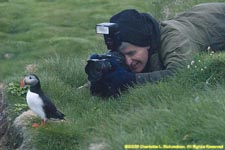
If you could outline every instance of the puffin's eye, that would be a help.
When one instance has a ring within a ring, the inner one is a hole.
[[[30,79],[32,79],[31,75],[29,78]]]

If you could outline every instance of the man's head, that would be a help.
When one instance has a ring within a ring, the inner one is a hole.
[[[143,47],[137,46],[126,42],[122,42],[122,43],[118,50],[120,53],[124,55],[125,59],[125,63],[132,72],[138,73],[143,71],[148,61],[149,48],[150,48],[149,46]]]
[[[156,20],[152,18],[149,14],[144,13],[140,13],[137,11],[133,9],[129,9],[121,12],[111,17],[110,22],[118,24],[120,33],[119,34],[119,39],[121,43],[123,43],[118,49],[124,55],[126,59],[126,63],[131,70],[131,71],[136,72],[142,72],[146,65],[148,61],[148,57],[151,52],[156,50],[159,49],[160,43],[160,35],[159,26]],[[132,53],[132,58],[131,56]]]

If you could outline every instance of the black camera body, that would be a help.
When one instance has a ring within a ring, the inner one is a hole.
[[[88,75],[88,80],[92,82],[95,81],[97,81],[101,79],[103,75],[114,70],[111,63],[112,61],[116,62],[120,65],[124,67],[125,67],[124,60],[124,56],[118,52],[118,47],[119,47],[121,43],[118,34],[119,36],[119,29],[117,24],[115,23],[101,23],[96,25],[96,32],[99,34],[103,34],[104,36],[105,43],[109,52],[105,54],[97,55],[97,57],[90,58],[87,62],[87,64],[85,68],[85,71]]]

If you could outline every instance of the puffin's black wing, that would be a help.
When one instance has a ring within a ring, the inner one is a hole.
[[[50,101],[50,99],[41,92],[40,94],[39,92],[39,96],[42,98],[44,104],[43,108],[47,118],[63,119],[64,119],[64,115],[65,116],[62,112],[58,111],[54,104]]]

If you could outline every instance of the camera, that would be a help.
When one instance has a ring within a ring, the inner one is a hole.
[[[92,82],[95,81],[97,81],[101,79],[103,75],[109,72],[113,71],[114,67],[113,69],[111,62],[113,61],[124,67],[125,67],[124,60],[124,56],[118,52],[118,47],[120,46],[121,42],[119,38],[119,28],[117,24],[116,23],[112,23],[104,22],[106,23],[101,23],[96,25],[96,33],[105,35],[104,36],[104,40],[108,50],[109,50],[109,52],[105,54],[96,55],[92,55],[92,56],[87,62],[87,64],[85,68],[85,71],[88,75],[88,80]]]

